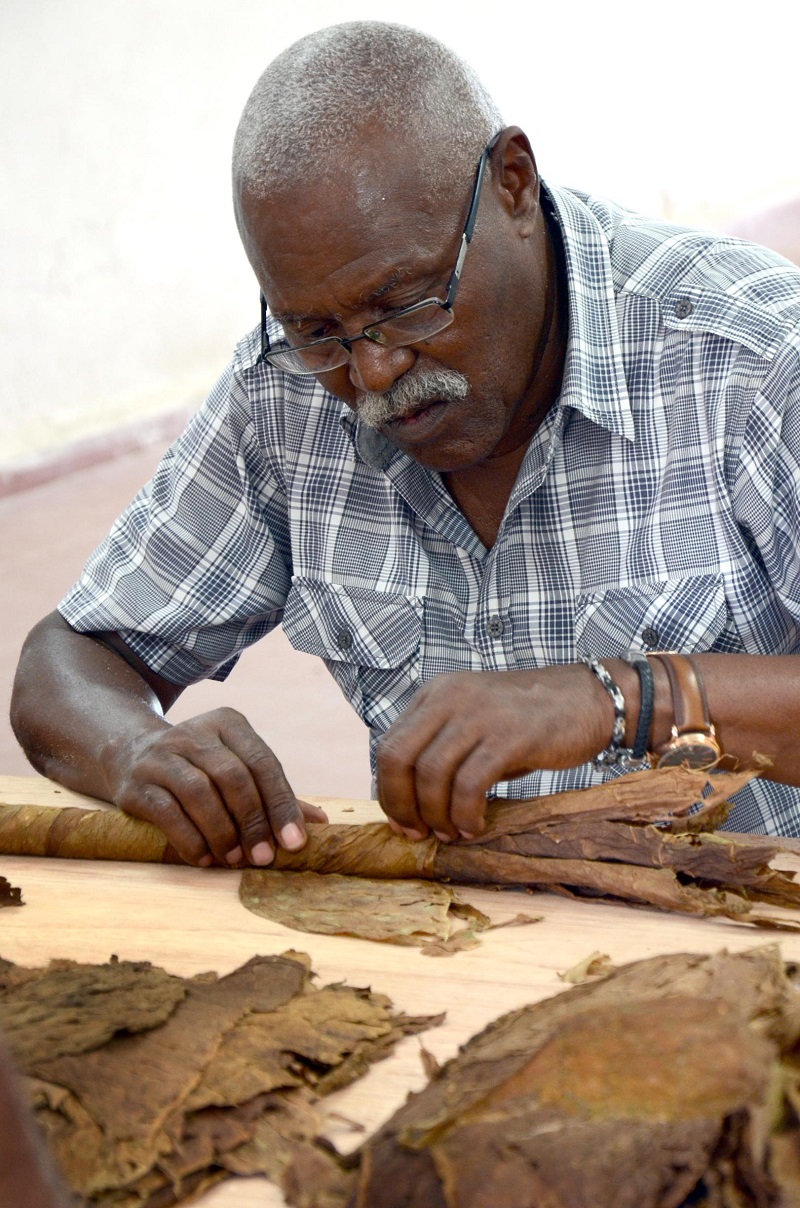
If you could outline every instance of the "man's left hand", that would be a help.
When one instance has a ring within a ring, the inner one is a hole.
[[[572,664],[529,671],[460,673],[439,676],[425,685],[379,743],[377,781],[379,800],[394,829],[402,830],[410,837],[422,837],[432,830],[442,839],[474,836],[483,830],[487,791],[498,781],[515,778],[537,769],[559,769],[577,766],[595,757],[608,744],[613,724],[613,709],[609,696],[586,665]]]

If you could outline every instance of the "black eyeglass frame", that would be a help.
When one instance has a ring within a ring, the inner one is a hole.
[[[287,369],[276,362],[276,358],[288,352],[299,353],[322,344],[339,344],[347,355],[344,359],[327,368],[334,369],[346,364],[352,349],[352,344],[361,339],[367,339],[379,345],[391,347],[404,347],[429,337],[418,336],[404,344],[394,341],[390,344],[381,329],[383,325],[432,305],[438,305],[448,316],[447,323],[430,334],[437,334],[451,324],[454,318],[452,309],[458,288],[468,248],[471,242],[477,218],[485,170],[490,157],[500,137],[500,132],[493,137],[483,150],[477,168],[468,213],[462,232],[457,260],[449,279],[444,298],[430,297],[391,312],[373,324],[365,326],[360,334],[352,337],[328,336],[305,344],[271,352],[266,322],[268,308],[263,293],[260,294],[260,324],[261,348],[258,364],[265,361],[275,364],[286,372],[311,375],[329,371],[326,369]]]

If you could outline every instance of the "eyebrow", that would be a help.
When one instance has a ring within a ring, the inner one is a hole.
[[[414,271],[407,268],[399,268],[394,270],[390,278],[374,290],[366,291],[359,295],[355,302],[357,307],[368,307],[372,304],[382,301],[386,296],[408,279],[414,277]],[[298,325],[309,322],[324,320],[332,318],[341,321],[342,316],[337,314],[327,315],[293,312],[274,311],[270,309],[270,314],[281,323],[288,323]]]

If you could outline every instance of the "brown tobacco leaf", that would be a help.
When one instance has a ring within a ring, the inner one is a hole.
[[[0,875],[0,908],[5,907],[20,906],[24,905],[21,895],[21,889],[17,887],[12,886],[8,880],[4,877]]]
[[[431,957],[448,957],[462,951],[467,951],[479,947],[481,942],[479,938],[471,928],[465,928],[454,933],[445,940],[434,940],[424,943],[421,948],[421,955]]]
[[[595,951],[564,972],[556,974],[560,980],[576,985],[582,984],[587,981],[595,978],[604,977],[615,971],[616,968],[607,954]]]
[[[133,1033],[145,1031],[167,1020],[187,992],[183,981],[145,962],[113,961],[104,966],[83,965],[69,961],[52,961],[50,965],[19,982],[9,973],[0,972],[0,1027],[4,1030],[17,1062],[27,1072],[31,1072],[34,1060],[39,1065],[65,1054],[81,1054],[100,1046],[117,1033]]]
[[[279,957],[257,957],[225,977],[175,978],[145,963],[116,962],[97,967],[55,961],[47,969],[25,970],[0,960],[0,1002],[13,1053],[27,1075],[32,1106],[71,1187],[85,1205],[121,1208],[164,1208],[192,1197],[231,1174],[264,1173],[297,1189],[297,1204],[315,1208],[344,1208],[351,1178],[319,1140],[324,1125],[315,1107],[316,1099],[360,1077],[372,1063],[385,1057],[402,1036],[419,1032],[439,1020],[394,1015],[388,998],[342,984],[313,989],[308,958],[296,952]],[[319,1197],[307,1182],[310,1169],[319,1174]]]
[[[453,918],[469,917],[475,930],[489,927],[489,919],[475,908],[459,901],[453,889],[433,882],[417,880],[382,880],[312,872],[283,873],[271,870],[243,870],[239,892],[240,900],[252,912],[294,929],[313,933],[345,935],[408,946],[422,946],[432,939],[448,941],[453,933]]]
[[[490,885],[514,885],[613,903],[621,902],[696,915],[728,917],[747,923],[752,901],[795,910],[800,909],[800,890],[793,873],[771,867],[773,859],[784,852],[800,854],[800,840],[711,832],[727,817],[729,799],[759,771],[705,773],[679,766],[633,773],[592,788],[522,801],[500,801],[489,806],[485,831],[475,839],[442,845],[433,835],[413,843],[393,833],[387,824],[311,824],[307,844],[299,852],[277,850],[275,870],[387,880],[408,879]],[[0,852],[90,858],[177,861],[164,836],[150,824],[112,812],[0,804]],[[752,921],[765,926],[763,913]]]
[[[442,1067],[440,1063],[434,1055],[420,1042],[420,1057],[424,1071],[429,1081],[439,1076]]]
[[[659,957],[623,967],[601,981],[583,985],[501,1018],[467,1044],[420,1094],[412,1097],[363,1149],[353,1208],[663,1208],[703,1204],[720,1208],[760,1208],[797,1203],[800,1196],[799,1055],[800,999],[783,966],[777,947],[736,955]]]

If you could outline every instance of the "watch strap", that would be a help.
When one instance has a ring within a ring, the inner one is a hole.
[[[706,696],[702,680],[694,664],[689,656],[670,652],[651,652],[648,657],[658,659],[666,670],[670,685],[673,705],[674,729],[677,735],[690,732],[714,734],[714,730],[710,720]]]

